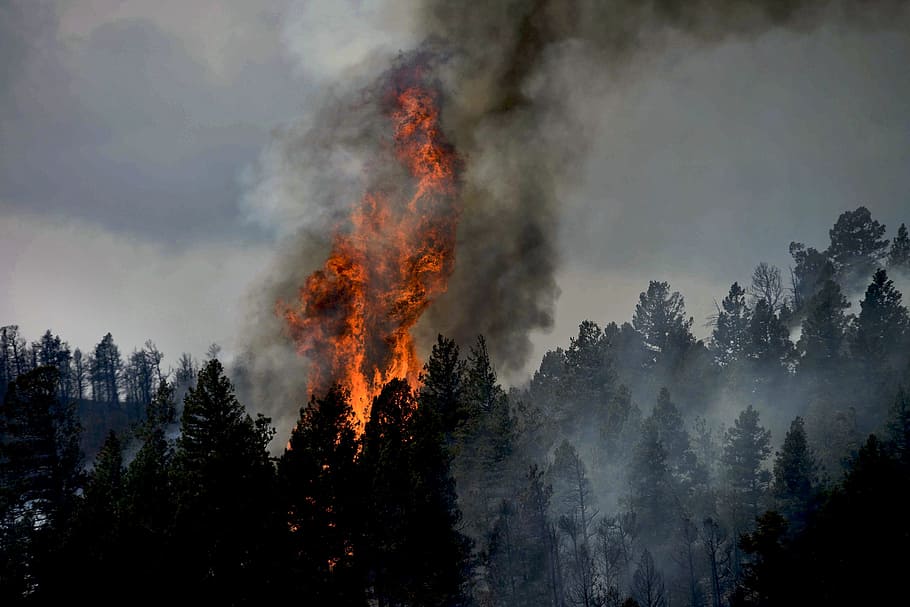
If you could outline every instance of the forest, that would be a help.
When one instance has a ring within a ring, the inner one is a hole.
[[[706,339],[696,339],[683,295],[659,279],[645,285],[628,323],[581,321],[576,338],[545,355],[524,385],[503,387],[483,336],[466,345],[439,335],[415,388],[402,379],[385,384],[361,429],[342,385],[285,406],[300,412],[291,434],[256,412],[261,403],[240,401],[232,367],[214,346],[202,361],[184,353],[170,369],[152,341],[124,357],[109,332],[90,352],[72,347],[50,330],[31,343],[13,323],[0,328],[0,597],[3,605],[38,604],[85,599],[106,603],[195,601],[223,605],[265,605],[278,601],[306,605],[627,607],[892,604],[906,597],[901,578],[910,564],[910,326],[900,287],[910,284],[910,237],[903,223],[892,237],[864,206],[837,216],[824,249],[791,242],[792,265],[784,271],[765,262],[721,295]]]

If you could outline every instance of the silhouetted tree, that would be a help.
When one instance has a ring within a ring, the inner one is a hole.
[[[271,569],[269,565],[274,549],[274,533],[285,524],[274,511],[274,470],[267,449],[273,434],[268,418],[260,416],[253,420],[236,399],[233,388],[218,359],[210,359],[199,372],[196,385],[186,394],[175,458],[176,538],[177,561],[175,567],[189,597],[206,596],[235,604],[259,603]]]
[[[140,446],[125,472],[124,518],[126,543],[130,566],[124,576],[124,587],[138,586],[149,580],[167,579],[171,575],[173,542],[172,535],[176,506],[174,498],[175,482],[173,466],[175,444],[169,433],[175,432],[176,412],[173,386],[161,380],[151,402],[147,405],[144,422],[135,430]],[[165,599],[170,589],[166,586],[146,587],[146,596],[150,599]]]
[[[850,320],[845,312],[850,306],[836,282],[828,279],[806,305],[807,314],[802,326],[802,332],[798,345],[802,356],[800,362],[800,372],[805,373],[814,380],[823,395],[833,395],[835,381],[843,371],[843,364],[846,353],[846,338]]]
[[[305,594],[311,605],[332,605],[340,602],[351,606],[365,603],[363,581],[359,578],[355,565],[357,534],[360,528],[358,506],[363,487],[359,485],[355,464],[357,449],[355,420],[348,393],[336,385],[323,397],[312,396],[306,407],[301,408],[300,417],[291,435],[287,448],[278,463],[278,475],[282,499],[282,512],[287,512],[292,564],[290,572],[291,596]]]
[[[54,562],[74,513],[78,490],[82,483],[81,456],[78,446],[79,427],[70,406],[60,403],[58,397],[58,370],[53,367],[38,367],[19,376],[9,384],[0,411],[0,597],[9,602],[51,589],[57,576]]]
[[[467,574],[468,542],[456,529],[460,516],[439,420],[434,410],[418,408],[416,399],[405,380],[391,380],[373,401],[369,420],[365,426],[360,464],[364,478],[370,480],[364,509],[365,529],[364,543],[360,552],[367,576],[369,595],[379,605],[456,605],[462,600]]]
[[[459,349],[455,341],[439,335],[421,375],[420,399],[421,405],[435,410],[439,416],[444,430],[449,437],[472,416],[472,412],[466,409],[465,388],[465,363],[459,357]]]
[[[94,400],[116,404],[120,402],[120,391],[122,379],[123,365],[119,349],[114,343],[111,333],[107,333],[95,348],[89,365],[93,396]]]
[[[727,431],[722,459],[724,470],[724,479],[726,486],[725,501],[729,514],[733,533],[737,535],[751,528],[753,522],[764,509],[765,501],[771,475],[763,466],[764,461],[771,454],[770,432],[759,424],[759,413],[750,405],[740,413],[733,426]],[[734,557],[734,569],[737,562]]]
[[[665,607],[667,603],[666,598],[666,593],[662,575],[656,568],[650,552],[645,548],[640,558],[638,567],[633,576],[632,590],[634,598],[641,607]]]
[[[802,417],[796,417],[792,422],[774,462],[772,492],[777,501],[780,511],[788,520],[792,529],[798,530],[802,528],[810,508],[818,480],[817,476],[818,464],[808,444]]]
[[[744,565],[742,579],[730,602],[734,606],[762,606],[770,607],[789,603],[789,593],[791,586],[791,579],[786,563],[783,539],[787,530],[787,521],[775,511],[767,511],[758,518],[755,531],[741,536],[739,544],[743,552],[749,556],[748,562]]]
[[[806,305],[818,292],[827,281],[835,279],[835,267],[825,254],[811,247],[807,248],[801,243],[791,242],[788,250],[796,265],[791,269],[791,286],[793,309],[796,314],[801,315]]]
[[[734,364],[742,358],[749,342],[750,308],[747,306],[745,292],[735,281],[729,291],[728,295],[723,299],[716,318],[711,343],[712,353],[717,364],[724,367]]]
[[[866,413],[872,421],[871,426],[875,427],[883,418],[874,405],[882,401],[892,392],[896,377],[907,366],[908,354],[904,348],[909,325],[907,309],[901,304],[902,294],[897,290],[884,269],[879,269],[875,273],[860,304],[861,312],[855,320],[850,348],[865,386],[867,395]]]
[[[647,291],[641,293],[633,315],[632,325],[642,336],[647,347],[654,352],[653,360],[666,360],[672,364],[695,341],[690,331],[693,320],[685,317],[685,306],[683,297],[677,292],[671,292],[668,282],[650,281]]]
[[[864,281],[869,277],[887,253],[888,240],[880,238],[885,234],[886,227],[872,218],[869,210],[863,205],[852,211],[847,211],[841,214],[829,232],[830,240],[827,256],[832,262],[838,277],[846,285],[851,285],[858,280]]]
[[[893,240],[888,256],[888,268],[894,272],[910,272],[910,239],[906,225],[902,223],[898,230],[897,235]]]
[[[762,300],[772,312],[777,312],[784,303],[784,296],[783,285],[780,271],[777,267],[762,261],[753,271],[751,282],[748,292],[753,302],[753,308]]]

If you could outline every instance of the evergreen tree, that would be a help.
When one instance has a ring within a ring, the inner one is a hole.
[[[301,409],[299,419],[293,431],[287,448],[278,463],[278,476],[282,499],[282,512],[288,512],[292,565],[290,573],[291,597],[305,591],[311,605],[361,604],[365,602],[363,583],[357,574],[354,557],[359,526],[357,506],[363,488],[359,485],[355,467],[357,445],[354,413],[350,406],[348,393],[335,384],[323,398],[312,397],[308,405]]]
[[[420,402],[422,406],[434,409],[440,417],[445,432],[450,436],[471,417],[472,411],[466,410],[465,387],[465,362],[459,359],[459,349],[455,341],[439,335],[421,375]]]
[[[698,462],[698,458],[691,447],[690,437],[678,407],[672,402],[669,391],[663,387],[651,415],[644,422],[645,426],[653,426],[656,430],[657,438],[666,453],[666,463],[673,493],[678,501],[678,506],[694,507],[695,503],[690,498],[697,498],[707,490],[708,476],[706,468]]]
[[[822,385],[831,389],[831,383],[841,372],[845,354],[846,339],[849,319],[845,312],[850,306],[837,283],[830,280],[825,282],[819,291],[807,304],[807,315],[802,326],[802,333],[798,345],[801,355],[800,370],[811,375]]]
[[[744,355],[756,365],[756,375],[760,377],[780,369],[787,359],[792,355],[793,345],[789,338],[789,332],[785,325],[774,313],[771,307],[763,300],[759,300],[756,304],[750,319]]]
[[[895,288],[884,269],[879,269],[874,275],[871,283],[866,290],[864,299],[860,303],[861,311],[855,321],[850,350],[866,385],[868,408],[874,425],[882,419],[874,405],[883,401],[892,390],[897,373],[907,366],[908,356],[903,348],[909,324],[906,306],[901,305],[902,294]]]
[[[811,247],[807,248],[802,243],[790,242],[789,252],[795,263],[795,267],[791,271],[791,284],[793,312],[798,315],[802,315],[806,305],[819,291],[826,282],[835,278],[836,271],[833,263],[828,259],[827,255]]]
[[[890,447],[899,461],[910,470],[910,393],[900,386],[889,410],[888,420],[886,425]]]
[[[885,234],[886,227],[871,217],[871,213],[866,207],[860,206],[855,210],[842,213],[830,231],[830,245],[827,252],[842,283],[848,286],[853,284],[858,280],[866,281],[887,253],[888,240],[880,238]]]
[[[492,528],[484,561],[487,566],[493,604],[516,605],[556,605],[561,599],[562,594],[559,546],[549,515],[552,487],[544,483],[544,473],[536,466],[530,466],[522,487],[516,493],[514,501],[504,501]]]
[[[810,508],[818,480],[817,475],[818,465],[808,443],[802,417],[796,417],[792,422],[774,462],[772,491],[781,512],[789,521],[791,529],[798,530],[802,528]]]
[[[72,376],[72,397],[76,400],[81,400],[85,398],[88,385],[89,373],[87,362],[80,349],[76,348],[73,353]]]
[[[130,566],[124,577],[124,586],[140,585],[149,580],[165,579],[172,575],[171,566],[173,544],[172,537],[176,505],[174,501],[175,480],[173,467],[175,442],[168,435],[175,430],[176,414],[173,386],[162,380],[146,410],[145,420],[135,433],[141,445],[127,468],[124,481],[124,532]],[[147,588],[147,598],[152,599],[167,599],[168,586]]]
[[[119,349],[114,343],[111,333],[107,333],[95,348],[89,367],[92,385],[93,400],[116,404],[120,402],[120,389],[122,380],[123,364]]]
[[[685,318],[685,306],[683,297],[677,292],[671,292],[668,282],[650,281],[647,291],[641,293],[633,317],[632,326],[643,338],[648,347],[659,354],[656,358],[675,358],[695,341],[689,330],[694,320]]]
[[[616,375],[611,358],[608,354],[607,345],[603,332],[597,324],[591,321],[584,321],[579,326],[578,335],[570,340],[570,347],[565,351],[566,379],[564,385],[563,400],[566,404],[571,403],[574,410],[568,412],[569,417],[576,425],[589,410],[601,408],[614,397],[615,389]]]
[[[66,530],[72,520],[82,479],[78,437],[79,429],[72,408],[58,401],[58,370],[52,367],[38,367],[19,376],[9,384],[0,411],[0,597],[10,601],[51,590],[57,574],[54,563]]]
[[[667,461],[667,451],[660,440],[658,426],[653,423],[647,423],[642,426],[641,436],[633,452],[628,474],[631,493],[631,510],[635,512],[646,543],[656,543],[667,537],[672,529],[673,519],[666,514],[675,511],[677,504],[673,489],[669,467]]]
[[[762,465],[771,452],[770,439],[770,432],[759,424],[759,413],[750,405],[740,413],[733,426],[727,431],[722,459],[727,490],[726,499],[734,531],[738,533],[750,528],[751,524],[764,509],[765,499],[771,475]]]
[[[784,539],[787,529],[787,521],[776,511],[767,511],[758,518],[755,531],[740,537],[740,548],[750,557],[748,563],[744,566],[742,580],[732,598],[731,604],[736,607],[753,606],[770,607],[789,603],[791,582],[790,572],[786,564],[786,554],[784,548]]]
[[[124,494],[124,472],[121,441],[112,430],[107,436],[94,461],[91,473],[88,477],[79,510],[67,534],[67,545],[58,567],[58,577],[44,595],[45,600],[53,598],[58,601],[79,599],[113,603],[128,595],[127,577],[134,564],[129,558],[125,529]]]
[[[184,400],[181,435],[177,442],[175,461],[176,535],[179,577],[190,597],[207,596],[236,604],[259,603],[270,572],[270,559],[274,554],[274,532],[285,524],[272,509],[274,497],[274,471],[267,449],[273,434],[268,419],[260,416],[254,421],[236,399],[233,388],[218,359],[211,359],[199,372],[196,386],[190,389]]]
[[[0,326],[0,399],[4,395],[9,384],[19,376],[30,370],[30,365],[28,360],[26,342],[19,334],[19,327],[15,325]]]
[[[453,471],[455,477],[463,488],[459,495],[462,511],[470,525],[465,529],[476,543],[482,540],[502,501],[510,496],[514,484],[510,477],[509,458],[513,449],[514,428],[507,395],[499,384],[489,358],[483,338],[479,337],[476,345],[472,347],[466,364],[464,388],[464,410],[467,416],[460,430],[454,454]]]
[[[902,223],[898,230],[897,235],[892,242],[891,248],[888,255],[888,267],[892,272],[896,272],[900,271],[905,273],[910,272],[910,239],[906,225]]]
[[[444,446],[440,420],[431,408],[418,409],[416,399],[405,380],[392,380],[373,401],[369,420],[365,427],[360,462],[363,478],[370,479],[363,512],[365,529],[364,543],[359,551],[366,575],[370,598],[381,605],[457,605],[462,599],[467,576],[467,559],[470,544],[456,529],[461,515],[457,507],[454,482],[449,472],[449,457]]]
[[[717,316],[712,336],[712,350],[716,364],[726,367],[740,360],[743,356],[749,340],[750,311],[746,301],[745,292],[735,281],[730,289],[728,294],[723,300]]]

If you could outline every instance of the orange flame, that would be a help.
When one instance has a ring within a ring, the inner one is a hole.
[[[448,279],[454,269],[456,226],[460,215],[459,192],[460,159],[444,138],[439,123],[438,94],[423,82],[420,68],[394,73],[387,114],[391,123],[394,158],[408,176],[394,185],[375,183],[352,211],[348,227],[335,233],[331,252],[323,267],[309,276],[299,293],[299,301],[290,306],[279,301],[278,312],[283,315],[299,353],[312,361],[309,379],[309,392],[325,391],[333,381],[351,390],[351,402],[361,428],[369,416],[369,406],[384,384],[394,378],[405,378],[415,387],[420,369],[415,346],[410,330],[433,299],[446,291]]]

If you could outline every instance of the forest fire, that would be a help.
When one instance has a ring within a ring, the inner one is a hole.
[[[454,267],[456,229],[460,213],[459,194],[460,161],[451,145],[444,140],[439,121],[438,94],[427,83],[421,66],[393,71],[384,101],[391,132],[387,148],[404,177],[389,180],[370,175],[370,186],[351,212],[349,220],[336,230],[331,251],[322,268],[311,274],[300,289],[297,303],[278,302],[278,312],[284,317],[299,354],[307,357],[312,364],[308,381],[309,393],[324,391],[335,381],[350,390],[352,405],[361,428],[368,416],[370,403],[389,379],[404,378],[416,386],[420,364],[410,331],[434,298],[444,292]]]

